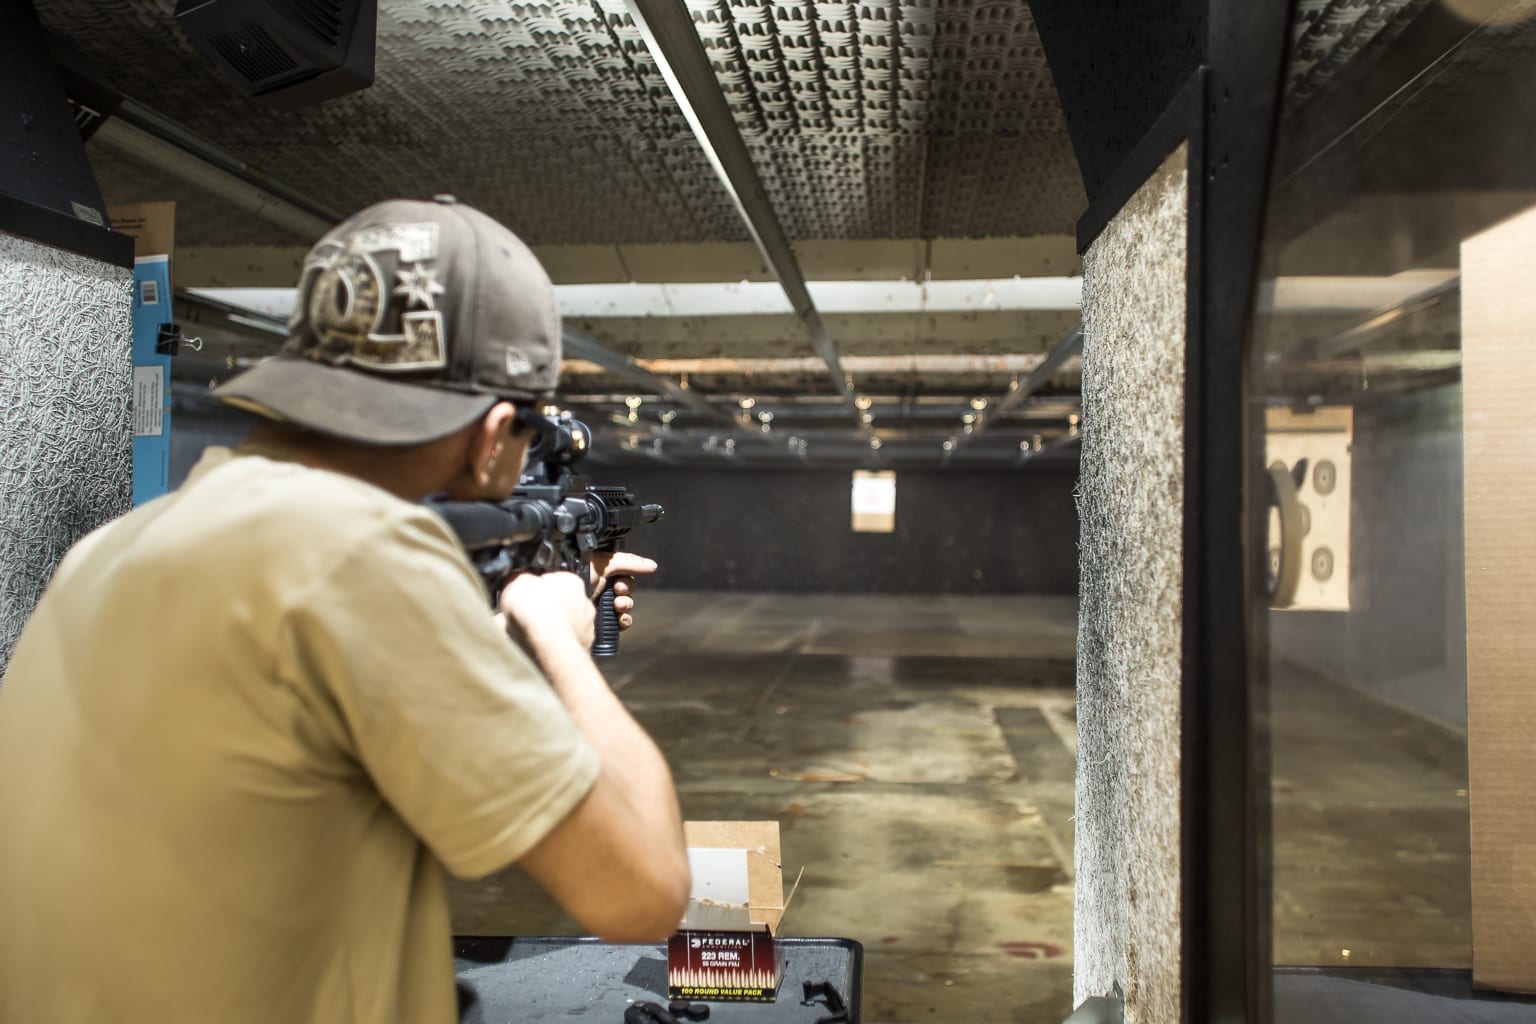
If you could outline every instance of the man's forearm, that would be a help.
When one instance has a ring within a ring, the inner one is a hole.
[[[610,942],[653,942],[670,935],[684,915],[689,893],[689,870],[677,798],[668,766],[653,741],[630,715],[605,682],[587,650],[591,640],[590,620],[569,622],[545,607],[526,608],[513,634],[538,663],[580,732],[599,755],[601,771],[583,800],[518,862],[583,926]]]
[[[587,741],[596,749],[606,769],[622,767],[612,773],[635,813],[660,835],[682,835],[682,824],[673,781],[668,765],[653,740],[629,713],[601,675],[587,650],[567,635],[554,631],[528,635],[526,645]]]

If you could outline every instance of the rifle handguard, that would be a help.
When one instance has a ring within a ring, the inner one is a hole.
[[[593,553],[618,551],[631,528],[660,520],[665,512],[659,504],[641,504],[625,487],[591,487],[574,468],[590,449],[590,436],[585,427],[565,413],[548,417],[529,453],[518,487],[506,501],[452,501],[438,494],[422,501],[448,523],[482,578],[493,607],[507,579],[519,572],[573,571],[587,579]],[[596,596],[593,656],[612,656],[619,652],[620,624],[610,580]]]

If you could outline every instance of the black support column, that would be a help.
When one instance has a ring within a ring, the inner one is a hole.
[[[1271,1018],[1271,909],[1268,745],[1264,701],[1267,659],[1266,606],[1259,600],[1267,550],[1249,539],[1265,537],[1267,517],[1262,451],[1250,458],[1262,440],[1249,422],[1248,359],[1269,179],[1281,98],[1290,4],[1281,0],[1211,0],[1207,25],[1205,82],[1191,192],[1190,327],[1186,422],[1183,801],[1185,1021],[1218,1024],[1262,1024]]]
[[[1249,538],[1264,536],[1266,507],[1261,458],[1251,458],[1247,379],[1249,332],[1256,294],[1266,198],[1281,98],[1291,4],[1285,0],[1177,0],[1165,5],[1131,5],[1103,0],[1031,0],[1090,201],[1078,227],[1079,250],[1084,252],[1170,152],[1186,139],[1190,143],[1181,650],[1180,851],[1182,861],[1180,1018],[1190,1024],[1264,1022],[1270,1018],[1270,919],[1268,773],[1262,701],[1266,644],[1261,589],[1265,550]]]
[[[0,17],[0,98],[6,115],[0,118],[0,229],[47,245],[125,267],[132,267],[133,239],[108,230],[105,206],[93,173],[60,76],[51,56],[47,39],[28,0],[13,0]]]

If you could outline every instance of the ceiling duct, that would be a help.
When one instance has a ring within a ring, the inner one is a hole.
[[[304,107],[368,87],[373,83],[376,39],[377,0],[178,0],[175,19],[189,40],[244,92],[287,110]]]

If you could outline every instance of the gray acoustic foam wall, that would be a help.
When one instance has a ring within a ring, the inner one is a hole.
[[[0,233],[0,674],[4,670],[21,629],[63,554],[83,534],[127,510],[131,503],[132,443],[129,407],[131,380],[131,271]]]
[[[1181,146],[1148,181],[1084,254],[1084,430],[1079,491],[1081,584],[1078,650],[1078,740],[1074,1002],[1123,989],[1128,1024],[1175,1024],[1180,1015],[1180,860],[1179,785],[1183,458],[1187,235],[1187,146]]]

